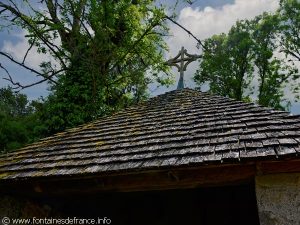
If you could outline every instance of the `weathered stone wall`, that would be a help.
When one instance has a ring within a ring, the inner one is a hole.
[[[261,225],[296,225],[300,224],[300,173],[292,173],[288,174],[280,174],[272,175],[256,176],[256,193],[259,215]]]

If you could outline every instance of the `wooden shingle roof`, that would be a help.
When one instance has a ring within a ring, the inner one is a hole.
[[[300,152],[300,116],[291,116],[287,112],[277,111],[257,106],[251,103],[245,103],[189,89],[183,89],[166,93],[126,109],[113,115],[44,139],[21,149],[19,151],[0,156],[0,182],[6,180],[19,180],[27,178],[37,178],[81,176],[88,176],[94,174],[102,174],[138,171],[178,167],[214,165],[219,165],[228,163],[233,164],[270,159],[275,160],[290,158],[297,158]]]

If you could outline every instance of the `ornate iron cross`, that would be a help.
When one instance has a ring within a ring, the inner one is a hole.
[[[166,63],[167,65],[171,66],[175,66],[178,68],[178,72],[180,72],[180,76],[178,84],[177,89],[183,89],[184,87],[184,70],[185,72],[188,65],[189,64],[194,61],[201,57],[200,55],[196,55],[188,54],[186,49],[183,47],[182,47],[178,54],[178,55],[173,58],[168,60]],[[187,57],[184,56],[186,55]],[[180,64],[177,64],[178,63]]]

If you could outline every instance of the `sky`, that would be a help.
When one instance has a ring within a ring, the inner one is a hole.
[[[201,40],[209,37],[215,34],[219,34],[223,32],[228,32],[231,26],[239,19],[251,19],[265,11],[273,12],[278,8],[279,0],[194,0],[192,5],[180,1],[176,8],[177,18],[177,22],[185,27]],[[177,55],[183,45],[190,54],[199,54],[199,50],[196,47],[196,41],[180,28],[176,25],[170,23],[170,35],[166,40],[169,50],[166,56],[167,60]],[[9,33],[5,32],[0,32],[0,49],[9,53],[15,57],[21,60],[28,46],[26,39],[24,38],[25,32],[21,30],[11,30]],[[0,63],[6,66],[17,81],[23,84],[29,84],[40,79],[32,74],[12,64],[0,57]],[[47,96],[49,92],[47,90],[47,84],[45,83],[21,91],[26,94],[31,99],[35,99],[41,96]],[[149,86],[151,96],[152,96],[176,89],[179,76],[176,68],[173,68],[172,71],[176,79],[175,83],[169,87],[158,87],[154,84]],[[189,65],[184,78],[186,87],[194,88],[195,85],[192,79],[193,74],[197,71],[198,62],[194,62]],[[26,62],[29,65],[33,66],[38,69],[40,63],[48,56],[35,54],[33,49]],[[293,103],[291,109],[291,113],[296,114],[300,114],[300,103]],[[0,87],[6,86],[10,83],[3,79],[6,75],[1,69],[0,74]],[[161,1],[162,3],[171,6],[174,4],[174,0]],[[292,99],[287,92],[287,97]]]

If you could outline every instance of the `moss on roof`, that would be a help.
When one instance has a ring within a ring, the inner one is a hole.
[[[300,116],[293,116],[286,112],[263,108],[250,103],[246,103],[189,89],[183,89],[166,93],[126,109],[115,114],[44,139],[38,142],[25,147],[19,151],[0,156],[0,179],[14,179],[34,177],[44,177],[72,175],[86,175],[105,172],[141,170],[147,170],[153,168],[176,167],[194,165],[233,163],[239,163],[243,161],[282,158],[288,156],[296,157],[300,150],[299,146],[300,140]]]

